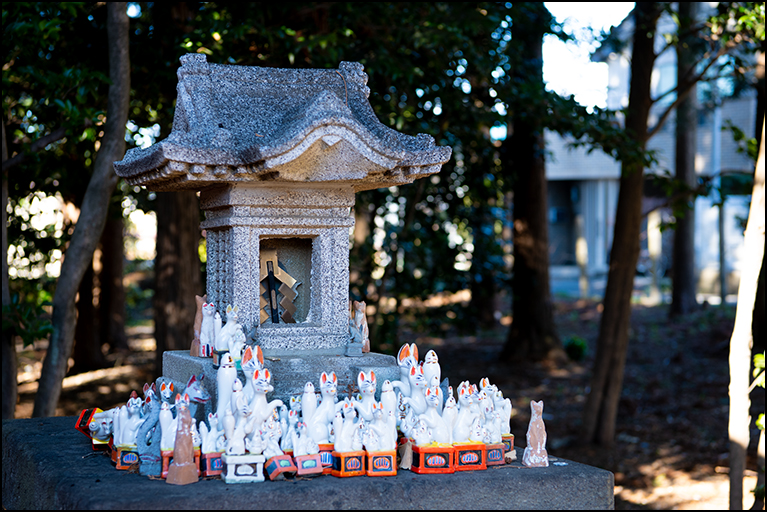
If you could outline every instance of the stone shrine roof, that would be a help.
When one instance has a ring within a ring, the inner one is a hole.
[[[172,131],[169,137],[145,149],[130,149],[123,160],[114,164],[115,171],[131,185],[142,185],[154,190],[200,189],[227,183],[283,184],[287,182],[349,184],[357,191],[410,183],[416,179],[438,172],[451,156],[451,147],[438,147],[430,135],[410,136],[388,128],[377,119],[368,99],[367,77],[360,63],[341,62],[338,69],[283,69],[209,64],[204,54],[188,54],[180,58],[182,65],[178,71],[178,96]]]

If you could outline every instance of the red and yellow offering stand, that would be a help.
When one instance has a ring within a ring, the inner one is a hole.
[[[413,457],[411,471],[420,474],[430,474],[455,473],[455,448],[450,445],[435,445],[419,446],[413,444]]]

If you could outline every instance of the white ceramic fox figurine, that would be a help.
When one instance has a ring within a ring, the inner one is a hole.
[[[416,424],[412,431],[411,437],[412,437],[414,441],[416,446],[426,446],[432,442],[432,438],[431,433],[427,426],[425,422],[419,420]]]
[[[202,303],[202,319],[200,331],[200,357],[211,357],[213,349],[215,346],[215,325],[214,320],[216,313],[214,303]]]
[[[225,325],[221,329],[216,331],[216,339],[215,348],[219,351],[231,351],[233,342],[237,331],[242,329],[242,327],[238,322],[238,313],[239,311],[237,306],[228,305],[226,309],[226,316],[227,320]]]
[[[452,443],[464,443],[468,441],[471,434],[471,426],[476,416],[471,409],[474,401],[471,394],[471,389],[467,382],[464,382],[459,385],[458,392],[458,398],[459,410],[454,422]]]
[[[441,444],[452,444],[452,434],[444,420],[437,410],[440,400],[439,394],[437,393],[438,387],[428,388],[425,394],[425,400],[427,405],[427,409],[425,413],[419,415],[419,419],[429,427],[432,435],[432,441]]]
[[[454,397],[450,395],[445,402],[442,413],[442,418],[445,423],[450,430],[451,434],[451,441],[456,418],[458,413],[457,405]]]
[[[251,413],[255,419],[256,425],[260,425],[275,414],[274,410],[283,405],[282,400],[273,400],[269,403],[266,398],[266,394],[274,390],[270,383],[271,378],[271,374],[267,368],[263,370],[258,370],[254,373],[253,380],[254,397],[250,404],[250,409]]]
[[[430,350],[425,354],[423,365],[424,376],[428,385],[431,387],[432,385],[433,378],[436,377],[436,385],[438,386],[441,381],[441,368],[437,354],[434,350]],[[442,404],[440,404],[439,411],[442,407]]]
[[[378,446],[381,451],[392,451],[396,449],[397,434],[396,427],[396,419],[393,411],[386,411],[382,403],[380,402],[373,405],[373,414],[374,418],[373,422],[368,425],[368,428],[374,431],[378,438]]]
[[[200,421],[199,428],[202,440],[201,449],[203,454],[208,453],[212,453],[220,451],[220,439],[222,435],[218,428],[218,421],[216,415],[211,412],[208,416],[208,423],[210,424],[210,428],[206,425],[205,421]]]
[[[334,428],[335,434],[334,451],[341,453],[353,451],[352,444],[354,436],[356,413],[355,409],[351,402],[345,399],[342,411],[337,412],[334,418]]]
[[[295,440],[298,436],[297,425],[299,422],[300,413],[292,410],[288,412],[287,427],[283,432],[282,437],[280,442],[280,446],[283,451],[294,450],[294,456],[299,455],[295,453]],[[301,422],[304,426],[303,422]]]
[[[241,367],[245,375],[244,391],[248,401],[252,400],[255,393],[252,384],[253,373],[254,374],[256,370],[263,370],[263,353],[260,346],[256,345],[254,350],[251,346],[246,347],[242,355],[241,362]]]
[[[532,467],[548,467],[548,457],[546,449],[547,436],[544,423],[542,416],[543,408],[543,401],[536,402],[531,400],[531,417],[526,437],[527,446],[525,448],[522,461],[525,466]]]
[[[409,378],[411,368],[418,365],[418,352],[415,343],[410,345],[406,344],[401,347],[397,356],[397,361],[400,371],[400,380],[392,382],[393,387],[398,389],[401,394],[405,397],[409,397],[411,393],[411,390]]]
[[[396,418],[397,410],[397,397],[392,384],[387,378],[382,384],[381,388],[380,401],[383,407],[384,417],[388,417],[388,413],[391,411]]]
[[[375,394],[377,387],[377,382],[375,374],[372,370],[367,375],[364,371],[360,371],[357,378],[358,387],[362,397],[360,401],[355,401],[354,405],[357,410],[359,417],[369,422],[373,420],[373,405],[375,402]]]
[[[231,410],[231,398],[233,391],[234,382],[237,378],[237,372],[232,359],[228,353],[222,356],[221,365],[217,371],[217,403],[216,414],[218,418],[223,419],[227,409]]]
[[[125,406],[120,407],[114,416],[113,422],[114,438],[114,443],[116,446],[125,445],[136,445],[136,433],[144,420],[141,416],[143,403],[140,397],[133,391]]]
[[[512,411],[512,404],[509,398],[503,398],[503,393],[498,389],[493,397],[495,410],[500,413],[501,419],[501,434],[510,434],[511,432],[510,420]]]
[[[334,372],[329,373],[323,372],[320,377],[320,390],[322,398],[321,403],[316,407],[315,411],[310,420],[304,420],[307,425],[307,430],[315,442],[320,444],[329,442],[329,437],[330,427],[337,411],[341,410],[343,403],[337,403],[337,378]]]
[[[159,422],[161,430],[161,451],[173,450],[174,446],[176,434],[176,427],[177,425],[170,408],[170,404],[167,402],[162,402],[159,417]]]
[[[409,377],[410,396],[403,398],[404,403],[410,406],[414,414],[419,415],[426,412],[426,402],[424,396],[424,394],[427,388],[427,383],[424,376],[422,365],[417,365],[410,368]]]

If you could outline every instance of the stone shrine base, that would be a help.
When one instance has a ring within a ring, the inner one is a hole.
[[[30,508],[61,509],[210,509],[381,509],[610,509],[614,507],[614,480],[611,472],[553,457],[548,468],[527,468],[521,465],[522,450],[517,448],[518,461],[508,465],[491,467],[484,471],[464,471],[453,474],[419,475],[407,470],[399,470],[397,476],[336,478],[328,475],[313,478],[242,484],[227,484],[219,479],[203,479],[187,486],[177,486],[114,468],[107,455],[92,450],[90,441],[75,429],[75,416],[17,420],[4,420],[2,430],[2,506],[7,509]]]
[[[268,395],[269,400],[280,399],[287,405],[291,396],[301,396],[305,383],[310,381],[314,384],[316,392],[320,391],[319,381],[322,372],[335,372],[338,379],[338,398],[348,396],[347,385],[357,386],[357,376],[360,371],[375,371],[379,393],[383,381],[387,379],[391,381],[398,380],[400,375],[395,356],[370,352],[360,357],[354,357],[323,355],[287,355],[272,357],[266,355],[263,366],[271,372],[271,381],[274,391]],[[210,407],[215,410],[217,370],[213,368],[213,359],[190,356],[188,351],[166,351],[163,355],[163,376],[172,380],[177,389],[182,389],[192,375],[205,374],[203,384],[212,398]],[[238,370],[238,376],[245,385],[245,376],[243,370]],[[197,419],[205,418],[198,412]]]

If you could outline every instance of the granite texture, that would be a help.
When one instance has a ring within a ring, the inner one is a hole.
[[[74,428],[75,416],[19,420],[2,420],[2,506],[7,509],[31,508],[60,509],[220,509],[290,509],[295,510],[374,509],[610,509],[614,507],[613,474],[607,471],[553,457],[549,468],[526,468],[518,462],[481,471],[469,471],[446,475],[421,475],[401,470],[393,477],[369,477],[337,478],[330,476],[248,484],[227,484],[218,479],[203,480],[186,486],[176,486],[114,468],[107,456],[92,451],[89,440]],[[517,459],[521,460],[522,450],[517,448]]]
[[[435,173],[451,157],[451,148],[436,146],[432,137],[423,134],[413,137],[388,128],[377,119],[368,99],[367,75],[360,63],[341,62],[338,69],[282,69],[210,64],[204,54],[188,54],[181,57],[178,73],[177,100],[172,132],[168,138],[146,149],[130,149],[122,161],[115,163],[115,171],[132,185],[144,185],[153,190],[201,189],[221,183],[263,182],[328,182],[349,184],[357,191],[410,183],[415,179]]]
[[[239,321],[266,353],[276,355],[306,352],[327,355],[343,355],[350,337],[348,324],[349,270],[349,231],[355,222],[349,208],[354,202],[354,191],[347,187],[307,186],[258,187],[252,184],[236,184],[206,190],[201,193],[201,204],[207,218],[201,225],[207,232],[207,297],[221,313],[230,303],[239,307]],[[260,252],[262,247],[277,248],[278,259],[292,268],[285,270],[302,283],[295,289],[299,294],[296,304],[302,308],[293,324],[260,324],[261,269]],[[296,246],[307,247],[310,252],[297,259]]]

